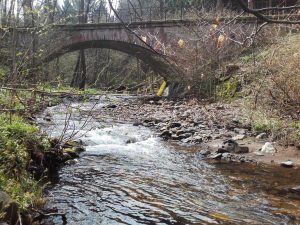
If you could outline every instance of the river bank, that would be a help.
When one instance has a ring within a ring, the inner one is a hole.
[[[72,141],[66,141],[61,139],[49,138],[46,134],[41,132],[35,122],[36,115],[51,106],[60,104],[63,99],[58,96],[52,96],[48,98],[43,97],[40,99],[35,96],[31,107],[25,107],[23,101],[27,102],[32,96],[27,94],[21,93],[22,98],[12,103],[8,101],[10,95],[1,89],[0,94],[1,105],[0,116],[0,224],[22,224],[24,225],[36,223],[42,218],[47,216],[44,212],[39,210],[45,206],[45,200],[43,197],[43,191],[46,184],[53,174],[57,174],[58,170],[69,160],[79,156],[79,153],[84,150],[80,144]],[[72,99],[72,95],[68,97]]]
[[[249,123],[243,119],[238,107],[222,104],[206,104],[193,100],[178,102],[166,100],[155,100],[150,98],[121,95],[105,95],[88,98],[90,103],[81,102],[81,98],[62,98],[64,107],[57,105],[58,112],[63,114],[57,116],[55,109],[51,114],[51,110],[57,106],[47,108],[43,113],[37,115],[36,125],[45,128],[51,128],[54,137],[46,149],[31,156],[34,160],[30,163],[31,172],[38,173],[37,177],[41,177],[46,169],[57,174],[65,163],[71,165],[78,162],[71,159],[78,158],[85,145],[90,148],[93,144],[75,136],[76,129],[85,130],[80,136],[84,138],[84,133],[99,129],[97,123],[104,123],[106,127],[112,124],[126,124],[126,130],[119,130],[124,137],[120,143],[124,142],[125,146],[137,143],[137,148],[141,140],[135,136],[130,137],[130,133],[140,130],[144,127],[155,132],[155,136],[166,141],[171,146],[176,146],[177,152],[183,147],[184,151],[200,156],[213,164],[220,161],[232,162],[225,168],[229,169],[231,164],[233,168],[239,167],[234,162],[246,162],[252,165],[263,164],[279,165],[288,160],[292,160],[294,169],[298,169],[299,164],[298,150],[290,148],[288,150],[273,143],[272,144],[276,149],[275,153],[264,153],[258,150],[267,142],[273,142],[268,135],[253,132]],[[44,211],[33,211],[30,215],[26,214],[22,215],[23,224],[30,224],[35,218],[42,219],[48,212],[52,215],[60,215],[64,218],[65,214],[51,209]],[[288,193],[298,191],[285,186],[278,191],[284,190]],[[223,143],[234,138],[233,147]],[[74,138],[77,142],[69,141],[68,132]],[[62,175],[55,174],[55,179]],[[250,151],[243,154],[245,149]],[[57,126],[53,130],[53,123]],[[107,133],[103,133],[105,139]],[[41,206],[45,200],[41,200]],[[247,167],[249,171],[253,169]],[[128,124],[131,124],[129,129]]]
[[[107,106],[96,112],[96,118],[101,119],[110,119],[115,121],[131,123],[135,126],[145,126],[155,130],[158,135],[167,141],[175,144],[189,146],[197,146],[196,150],[205,156],[209,159],[221,159],[229,161],[248,162],[257,164],[261,163],[291,167],[299,167],[300,163],[300,153],[299,146],[283,146],[277,143],[271,135],[267,133],[253,131],[252,126],[244,117],[238,105],[216,103],[214,104],[207,104],[193,100],[178,102],[163,100],[156,101],[149,99],[147,100],[139,100],[127,102],[118,101]],[[229,140],[235,140],[231,143]]]

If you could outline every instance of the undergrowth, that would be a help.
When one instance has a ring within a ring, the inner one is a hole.
[[[38,128],[27,123],[20,117],[13,115],[0,114],[0,190],[1,190],[9,194],[12,199],[16,202],[21,210],[26,210],[29,206],[33,206],[38,202],[40,202],[42,195],[42,188],[38,182],[34,179],[32,174],[28,171],[33,155],[36,154],[42,154],[49,146],[47,139],[40,136]]]
[[[250,95],[243,99],[246,112],[252,124],[253,130],[259,132],[267,132],[271,134],[274,139],[285,145],[300,145],[300,68],[299,64],[300,60],[300,34],[294,34],[288,35],[282,38],[278,37],[279,41],[261,49],[252,55],[244,56],[239,60],[244,63],[244,77],[252,83],[246,84],[243,88],[248,90]]]

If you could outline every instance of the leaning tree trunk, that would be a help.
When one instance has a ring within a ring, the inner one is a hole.
[[[71,83],[71,87],[76,87],[80,89],[84,89],[85,88],[87,73],[86,75],[86,70],[85,55],[84,50],[80,50],[75,69],[73,76],[72,82]],[[87,21],[87,17],[90,7],[91,0],[88,0],[86,8],[86,12],[85,9],[84,0],[81,0],[80,3],[80,7],[79,11],[78,18],[79,23],[86,23]]]
[[[73,87],[80,88],[78,89],[83,89],[85,88],[86,80],[86,68],[85,57],[84,50],[80,50],[76,65],[75,70],[74,72],[72,81],[70,86]]]

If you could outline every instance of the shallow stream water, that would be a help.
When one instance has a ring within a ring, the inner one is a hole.
[[[66,211],[68,224],[76,225],[119,224],[215,224],[300,224],[300,199],[299,195],[289,193],[286,188],[300,185],[300,171],[295,169],[276,168],[264,166],[256,166],[244,164],[209,163],[205,160],[192,148],[171,145],[158,138],[152,130],[142,127],[135,127],[130,124],[115,123],[91,119],[90,124],[83,127],[84,121],[83,117],[79,116],[78,103],[69,103],[73,108],[73,114],[70,118],[66,132],[70,134],[79,131],[76,137],[81,139],[86,145],[86,150],[77,161],[70,165],[65,166],[60,172],[58,181],[49,186],[46,192],[49,208],[57,207],[60,211]],[[49,112],[53,116],[51,124],[43,121],[43,114],[39,120],[41,128],[50,134],[58,136],[65,127],[66,112],[70,112],[63,104],[48,109],[45,113]],[[58,217],[44,223],[46,224],[62,224],[62,218]],[[94,106],[95,111],[107,103],[100,99],[100,104]],[[93,106],[93,102],[81,105],[87,110]]]

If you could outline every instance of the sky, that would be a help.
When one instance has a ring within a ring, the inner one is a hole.
[[[115,9],[116,7],[117,9],[118,5],[119,0],[111,0]],[[58,3],[61,7],[63,4],[64,0],[58,0]],[[110,8],[109,5],[108,0],[104,0],[108,3],[106,3],[106,7],[109,9]],[[99,2],[101,1],[99,0],[98,0]]]

